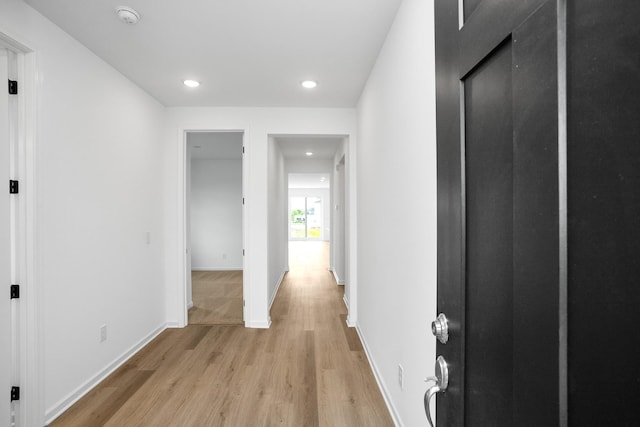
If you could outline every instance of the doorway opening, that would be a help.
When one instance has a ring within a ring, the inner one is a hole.
[[[271,136],[274,142],[272,158],[281,160],[284,177],[284,197],[278,198],[284,206],[279,211],[284,217],[285,233],[273,234],[287,240],[272,247],[285,247],[287,265],[297,264],[303,251],[305,259],[314,254],[323,257],[326,253],[326,260],[322,261],[328,270],[332,272],[337,284],[342,285],[346,284],[345,215],[344,202],[347,184],[344,173],[348,147],[348,138],[341,136],[316,135]],[[276,185],[272,192],[279,191]]]
[[[226,132],[195,131],[187,132],[186,201],[187,271],[188,324],[243,324],[243,271],[244,267],[243,244],[243,211],[242,168],[243,132]]]

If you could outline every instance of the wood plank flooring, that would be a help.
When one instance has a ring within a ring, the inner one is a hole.
[[[191,325],[183,329],[171,329],[164,332],[54,422],[51,426],[238,426],[393,426],[392,422],[355,330],[345,326],[346,310],[342,300],[343,288],[336,285],[327,268],[328,245],[323,242],[295,242],[290,245],[290,271],[285,278],[271,312],[272,324],[270,329],[249,329],[235,325]]]
[[[209,325],[230,324],[243,324],[243,271],[192,271],[192,297],[194,305],[189,311],[188,324],[205,324]]]

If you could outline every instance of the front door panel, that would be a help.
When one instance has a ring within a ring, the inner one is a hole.
[[[511,62],[511,44],[509,39],[464,80],[464,88],[466,227],[465,347],[465,392],[466,398],[465,417],[468,426],[472,421],[480,425],[507,425],[511,423],[513,365],[512,360],[513,323],[511,319],[513,310],[513,260],[512,253],[513,231],[513,172]],[[485,405],[486,400],[492,401],[492,405]]]
[[[559,424],[558,288],[559,284],[558,173],[558,118],[557,5],[555,1],[465,1],[464,24],[460,29],[456,2],[444,1],[436,2],[436,49],[438,68],[438,178],[439,196],[438,235],[438,311],[446,314],[450,321],[449,343],[438,343],[437,352],[449,362],[449,388],[437,398],[437,425],[442,426],[551,426]]]

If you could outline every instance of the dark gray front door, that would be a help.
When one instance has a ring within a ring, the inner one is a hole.
[[[561,358],[559,309],[560,265],[558,153],[558,15],[556,1],[464,1],[463,20],[458,17],[458,2],[436,0],[436,39],[438,98],[438,258],[438,311],[449,317],[449,341],[436,349],[448,363],[450,381],[447,391],[437,396],[438,426],[551,426],[558,425]]]
[[[447,361],[450,377],[448,389],[437,395],[438,426],[640,426],[640,161],[640,2],[629,0],[468,0],[462,1],[436,0],[436,51],[438,163],[438,309],[449,318],[449,341],[436,349]]]

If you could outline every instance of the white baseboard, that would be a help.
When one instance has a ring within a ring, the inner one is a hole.
[[[270,316],[266,322],[245,321],[245,327],[247,328],[268,329],[271,325],[271,319]]]
[[[349,308],[349,301],[345,292],[343,295],[343,301],[344,303],[347,308],[348,310]],[[354,326],[356,325],[352,325],[350,326]]]
[[[187,325],[184,325],[179,322],[168,322],[166,323],[166,327],[167,329],[176,328],[183,328]]]
[[[335,270],[331,269],[330,271],[332,272],[335,280],[338,285],[343,285],[345,284],[344,280],[341,280],[337,274]]]
[[[364,349],[367,359],[368,360],[381,393],[388,408],[393,421],[396,426],[403,427],[403,425],[400,419],[399,415],[390,398],[390,394],[382,377],[372,357],[367,343],[359,327],[356,324],[356,330]]]
[[[126,351],[119,357],[71,393],[45,412],[45,425],[48,425],[61,415],[75,403],[127,361],[168,327],[165,323],[150,333]]]
[[[241,271],[244,269],[241,267],[227,267],[223,266],[213,267],[193,267],[192,265],[191,270],[194,271]]]
[[[193,301],[190,301],[187,306],[187,310],[192,308],[194,305]]]
[[[348,316],[347,315],[346,323],[348,327],[356,327],[357,325],[358,324],[354,321]]]
[[[269,304],[268,306],[270,311],[273,304],[278,293],[280,287],[282,283],[287,272],[287,270],[283,271],[277,283],[276,288],[272,295],[270,297]]]

